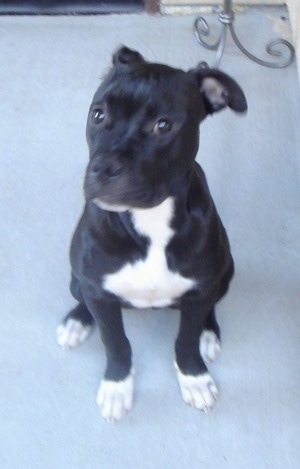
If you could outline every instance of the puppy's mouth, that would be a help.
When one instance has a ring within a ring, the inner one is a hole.
[[[103,210],[117,212],[122,212],[136,208],[150,208],[160,204],[169,196],[167,188],[164,184],[154,186],[140,177],[129,173],[111,179],[102,183],[95,179],[94,175],[87,172],[84,187],[85,197],[87,201],[91,201]]]

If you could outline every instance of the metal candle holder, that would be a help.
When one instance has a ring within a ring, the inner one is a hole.
[[[283,39],[276,39],[267,44],[266,51],[274,57],[283,58],[283,53],[279,50],[275,49],[276,45],[285,46],[289,52],[288,58],[282,60],[271,62],[262,60],[249,52],[240,42],[235,32],[233,24],[234,20],[234,13],[232,7],[232,0],[224,0],[224,7],[218,17],[218,19],[222,26],[219,38],[215,43],[209,44],[202,38],[209,36],[210,32],[209,26],[205,19],[201,16],[197,17],[194,24],[195,34],[198,42],[204,47],[210,50],[215,50],[217,51],[213,68],[218,68],[222,58],[226,44],[227,30],[229,30],[234,41],[238,48],[251,60],[263,66],[271,68],[285,68],[293,62],[295,55],[295,50],[291,43]]]

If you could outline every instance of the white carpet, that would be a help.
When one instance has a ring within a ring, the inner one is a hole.
[[[111,53],[122,43],[137,49],[149,59],[189,69],[205,58],[211,63],[214,54],[198,46],[192,31],[193,17],[162,18],[119,16],[52,18],[0,17],[0,92],[1,114],[0,139],[0,227],[1,231],[0,276],[2,329],[0,344],[0,465],[2,469],[125,469],[296,469],[300,458],[300,342],[299,295],[300,263],[300,191],[299,187],[300,127],[300,97],[295,64],[284,70],[271,70],[249,62],[229,40],[221,67],[241,84],[248,98],[249,112],[244,118],[227,111],[208,119],[202,126],[202,140],[198,158],[206,172],[215,201],[229,234],[236,265],[236,275],[229,294],[219,306],[218,315],[222,329],[223,353],[210,370],[220,389],[220,399],[210,416],[188,408],[181,400],[173,365],[173,345],[178,325],[178,313],[166,311],[130,311],[125,314],[126,329],[133,346],[136,375],[135,405],[131,414],[117,426],[110,427],[101,419],[95,403],[95,396],[104,365],[104,351],[97,333],[81,348],[69,353],[61,351],[55,343],[55,327],[74,302],[68,290],[69,274],[68,252],[71,235],[83,206],[82,182],[88,155],[85,139],[85,121],[90,101],[102,75],[109,66]],[[286,10],[279,8],[268,10],[255,9],[237,16],[237,27],[241,40],[255,53],[260,54],[267,39],[276,36],[272,29]]]

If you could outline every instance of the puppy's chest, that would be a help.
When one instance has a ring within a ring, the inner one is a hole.
[[[132,264],[130,263],[125,264],[120,270],[112,274],[106,275],[103,282],[103,288],[107,291],[116,295],[122,300],[128,302],[134,306],[139,308],[150,307],[162,307],[170,305],[176,302],[176,299],[180,297],[194,286],[195,282],[191,279],[183,277],[177,272],[170,271],[167,264],[165,249],[175,232],[169,227],[174,213],[174,202],[172,198],[168,198],[163,203],[156,207],[150,209],[142,210],[138,209],[132,210],[132,220],[136,231],[140,234],[148,237],[150,241],[146,258],[143,260],[139,260]]]

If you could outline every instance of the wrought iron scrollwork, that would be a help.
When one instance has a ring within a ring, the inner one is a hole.
[[[210,28],[206,20],[201,16],[197,17],[194,23],[194,29],[197,41],[204,47],[209,50],[217,50],[213,67],[218,68],[222,58],[225,48],[228,28],[234,41],[234,42],[244,55],[253,61],[263,66],[271,68],[284,68],[291,64],[295,57],[295,50],[291,43],[284,39],[276,39],[267,44],[266,49],[267,53],[278,60],[270,61],[263,60],[255,56],[246,49],[241,43],[237,36],[233,25],[234,21],[234,13],[232,7],[232,0],[224,0],[224,8],[221,13],[219,13],[218,19],[221,24],[221,30],[219,38],[215,41],[209,40],[211,33]],[[284,48],[287,53],[283,53],[283,48]]]

